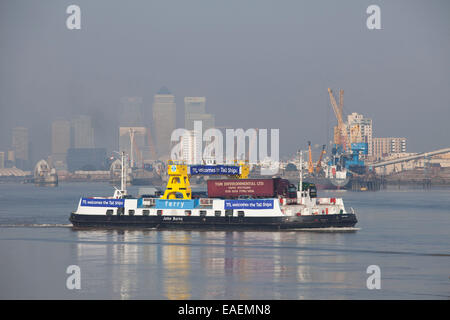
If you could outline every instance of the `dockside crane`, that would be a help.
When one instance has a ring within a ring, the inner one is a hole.
[[[321,165],[324,154],[325,156],[326,150],[325,152],[326,145],[323,145],[322,148],[322,150],[318,161],[316,167],[316,173],[319,174],[321,169]]]
[[[308,170],[309,174],[312,174],[314,172],[312,158],[311,145],[311,141],[308,141],[308,152],[309,156],[308,163]]]
[[[338,124],[334,131],[334,144],[342,146],[343,151],[347,151],[347,131],[346,126],[343,119],[343,90],[340,90],[340,94],[339,99],[340,100],[339,107],[334,97],[332,91],[329,87],[328,90],[331,104],[337,120]]]
[[[331,104],[338,123],[334,130],[334,147],[332,153],[333,160],[330,162],[335,165],[344,166],[344,167],[353,171],[361,171],[364,167],[364,163],[360,158],[360,154],[367,155],[368,147],[361,134],[361,126],[358,124],[345,124],[343,117],[343,90],[340,90],[339,95],[339,106],[337,103],[332,91],[329,87],[328,90]]]

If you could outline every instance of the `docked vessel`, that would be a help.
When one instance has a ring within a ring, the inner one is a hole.
[[[163,195],[156,194],[133,197],[127,194],[125,176],[122,174],[121,189],[117,189],[112,197],[97,197],[81,198],[77,210],[71,213],[69,221],[76,227],[128,227],[170,229],[198,229],[255,230],[266,229],[285,230],[309,228],[352,227],[357,223],[355,212],[346,212],[342,198],[317,198],[315,185],[301,181],[298,188],[294,185],[273,179],[247,179],[249,169],[242,163],[236,166],[226,165],[188,166],[182,163],[170,162],[168,166],[169,181]],[[212,175],[216,174],[225,175],[234,179],[213,180],[216,185],[208,184],[208,196],[193,194],[189,181],[190,176],[197,174]]]
[[[318,174],[307,175],[306,178],[309,181],[315,184],[318,190],[332,190],[347,189],[349,186],[350,178],[350,174],[347,169],[343,168],[339,170],[334,166],[326,166],[324,171],[323,171]]]
[[[327,153],[325,152],[326,145],[323,145],[321,153],[319,159],[315,168],[314,168],[312,160],[311,143],[312,142],[308,142],[308,152],[309,156],[308,163],[308,172],[306,177],[308,181],[313,182],[316,186],[318,190],[335,190],[344,189],[348,186],[350,179],[351,174],[342,164],[339,157],[338,159],[334,154],[331,160],[324,163],[322,163],[323,156]]]
[[[58,176],[55,169],[50,166],[48,162],[44,160],[40,160],[36,165],[34,171],[34,177],[33,181],[36,186],[47,186],[54,187],[58,186]]]

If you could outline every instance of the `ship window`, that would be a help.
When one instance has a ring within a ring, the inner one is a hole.
[[[157,215],[159,215],[159,216],[163,214],[163,210],[157,210]]]
[[[216,210],[215,212],[215,216],[218,217],[222,216],[221,215],[221,211],[220,210]]]
[[[150,214],[150,210],[143,210],[143,214],[144,216],[148,216]]]
[[[238,217],[244,217],[244,211],[238,211]]]
[[[131,209],[129,211],[128,209],[128,214],[131,216],[133,216],[135,212],[135,210]]]
[[[106,211],[106,215],[112,215],[113,213],[113,209],[109,209]]]
[[[206,210],[200,210],[200,216],[206,216],[207,212]]]
[[[124,208],[118,208],[117,211],[117,215],[123,215],[124,213]]]
[[[191,214],[191,210],[185,210],[185,214],[186,216],[190,216]]]
[[[225,216],[228,217],[232,217],[233,215],[233,210],[225,210]]]

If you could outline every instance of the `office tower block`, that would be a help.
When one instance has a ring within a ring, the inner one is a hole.
[[[156,148],[159,157],[167,158],[169,156],[171,144],[171,134],[176,128],[176,107],[175,98],[167,88],[163,86],[154,97],[153,108],[153,124]]]
[[[57,120],[52,122],[52,128],[51,140],[52,152],[52,159],[54,163],[62,164],[66,163],[67,151],[71,146],[71,125],[69,121],[63,120]]]
[[[17,168],[23,169],[27,169],[29,162],[29,137],[28,128],[22,127],[15,127],[12,131],[12,147],[14,152],[15,158],[15,163]]]
[[[202,129],[206,130],[215,126],[215,120],[214,115],[206,113],[206,97],[184,97],[185,109],[185,129],[190,130],[194,130],[194,121],[202,121]]]

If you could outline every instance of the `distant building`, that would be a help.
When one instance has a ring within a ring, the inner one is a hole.
[[[372,146],[373,154],[372,156],[374,160],[378,160],[393,156],[393,155],[401,153],[406,153],[406,146],[407,138],[396,138],[390,137],[388,138],[373,138],[373,144]]]
[[[94,132],[91,119],[89,116],[81,115],[72,119],[73,139],[73,148],[95,148],[94,141]]]
[[[15,163],[16,167],[20,169],[24,169],[28,168],[29,162],[29,137],[28,128],[22,127],[15,127],[12,132],[12,147],[14,151],[15,159]]]
[[[67,154],[67,166],[69,171],[73,172],[77,170],[91,171],[100,170],[105,170],[106,166],[106,148],[69,148]]]
[[[196,155],[197,153],[197,158],[201,158],[202,152],[202,143],[201,139],[195,139],[194,131],[190,130],[181,138],[181,160],[185,161],[188,165],[196,164],[200,164],[203,159],[196,159]]]
[[[69,121],[63,120],[57,120],[52,122],[52,161],[57,167],[62,166],[66,163],[67,154],[67,150],[71,147],[71,125]]]
[[[373,152],[372,147],[373,134],[372,125],[372,119],[366,118],[361,114],[355,112],[347,116],[347,128],[348,134],[350,138],[350,143],[367,143],[368,151],[368,156],[371,157]]]
[[[14,150],[8,150],[7,155],[7,161],[11,163],[12,164],[16,163],[15,162],[15,154]]]
[[[184,97],[185,111],[185,129],[190,130],[194,130],[194,121],[202,121],[202,127],[203,131],[204,131],[215,126],[215,120],[214,115],[206,113],[206,97]]]
[[[0,152],[0,169],[6,168],[5,167],[5,152]]]
[[[170,152],[171,142],[170,140],[172,132],[176,129],[176,107],[175,98],[167,88],[163,86],[154,97],[153,110],[153,124],[156,148],[159,157],[168,157]]]
[[[143,100],[141,97],[123,97],[121,100],[121,107],[119,123],[120,127],[144,127],[142,104]]]

